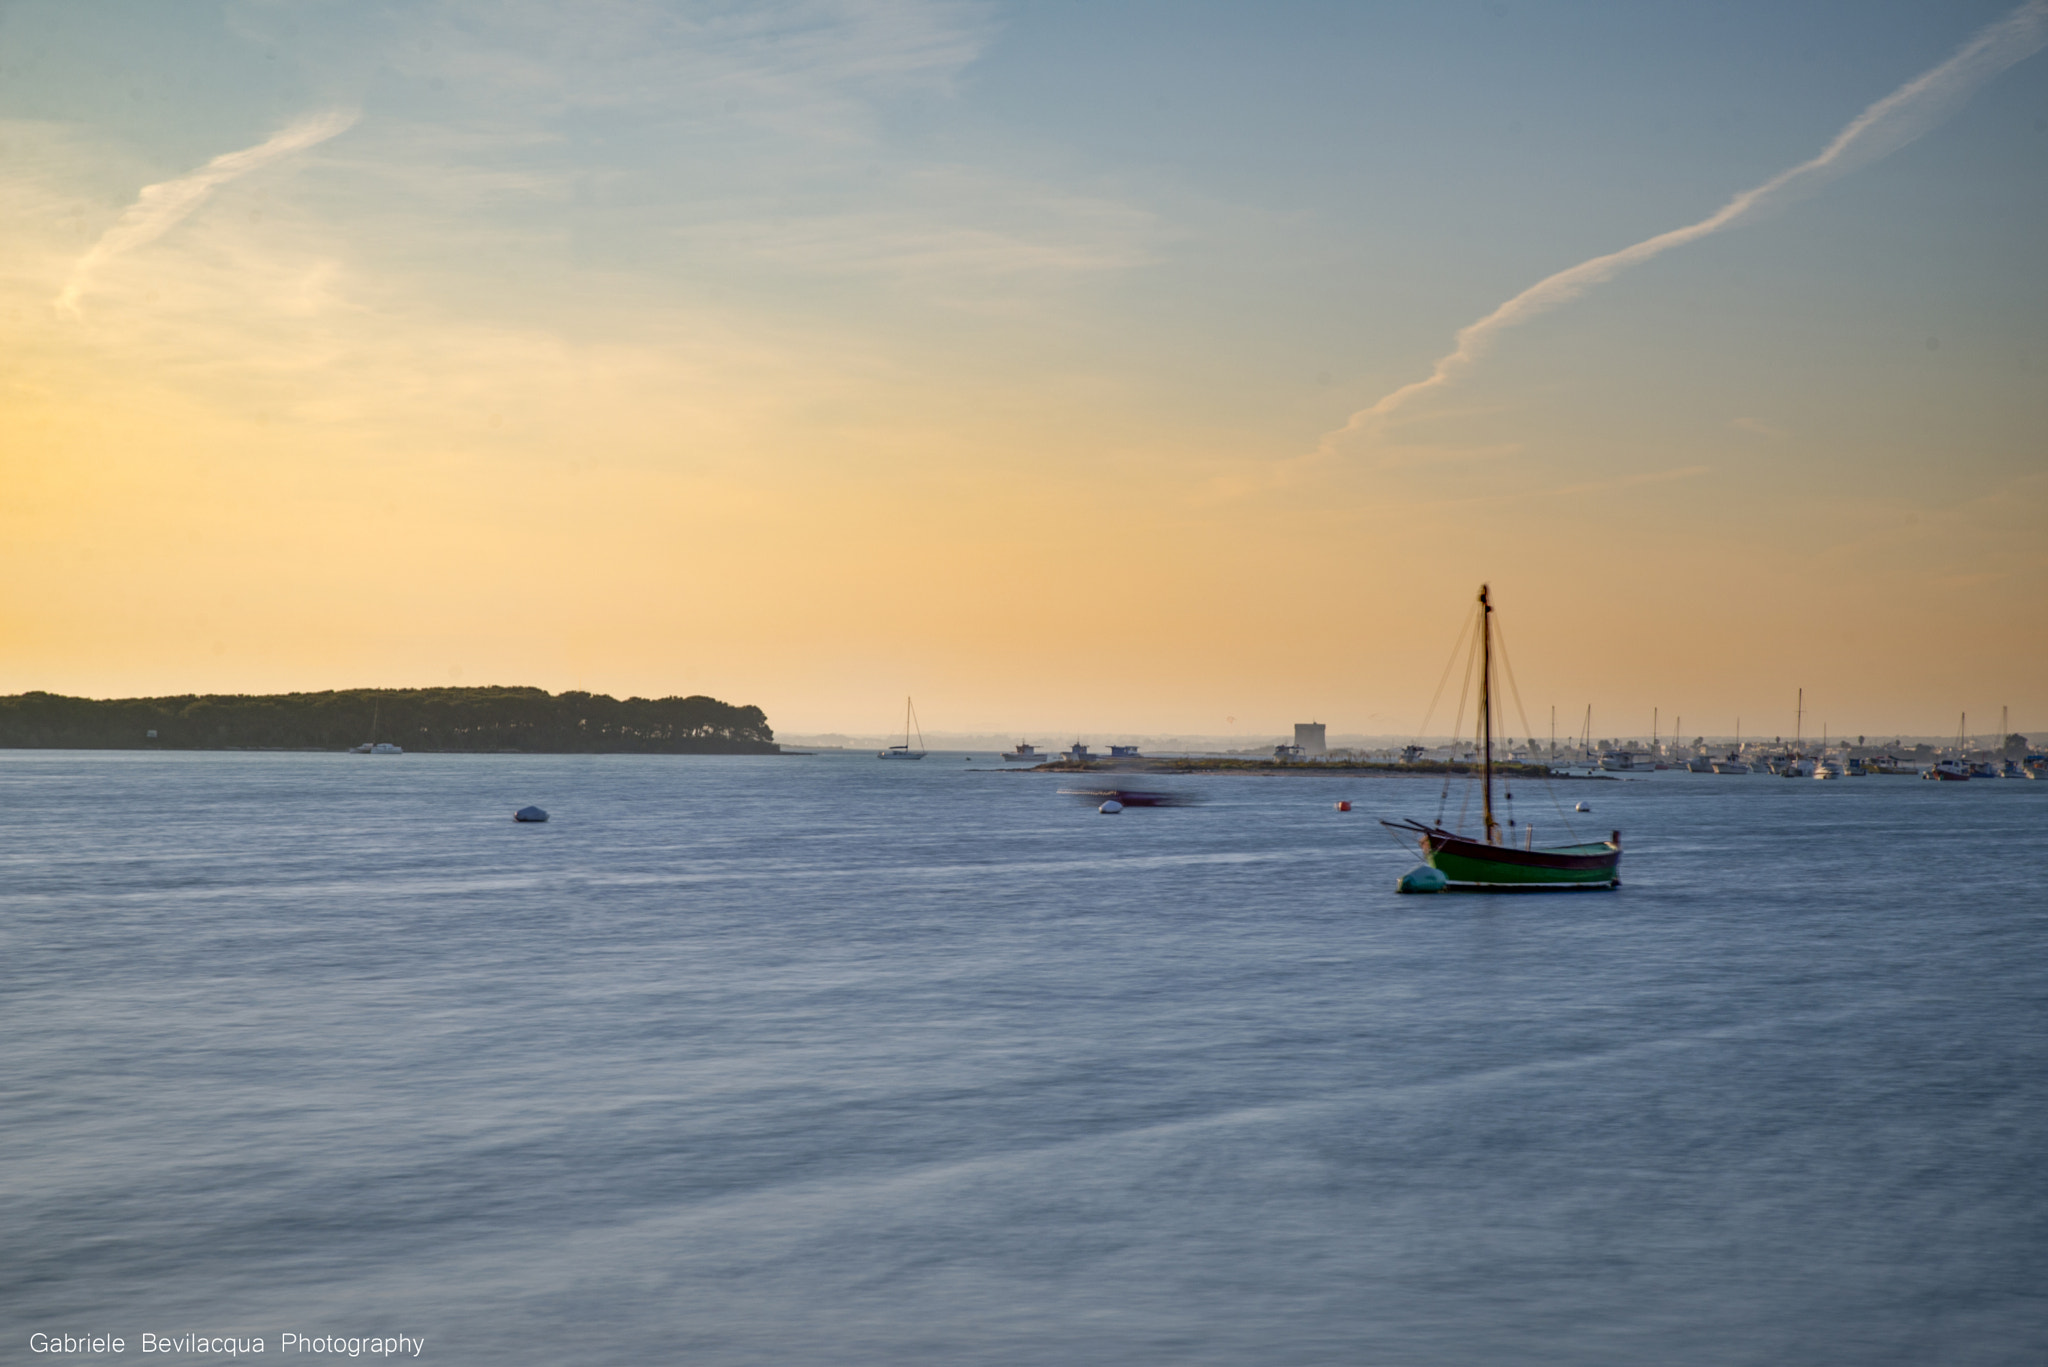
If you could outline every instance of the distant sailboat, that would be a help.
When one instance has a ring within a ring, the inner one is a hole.
[[[885,760],[922,760],[926,753],[921,734],[921,727],[917,724],[911,699],[907,697],[903,744],[889,746],[878,752],[877,758]],[[917,748],[912,750],[910,740],[914,727],[917,735]]]
[[[1494,626],[1488,588],[1483,584],[1478,594],[1479,723],[1482,760],[1483,830],[1475,836],[1462,835],[1437,824],[1416,821],[1382,822],[1385,826],[1416,834],[1426,862],[1442,880],[1403,882],[1419,889],[1433,884],[1461,890],[1505,891],[1555,889],[1611,889],[1619,886],[1620,834],[1616,830],[1608,841],[1543,847],[1533,846],[1533,829],[1527,828],[1525,844],[1517,848],[1496,818],[1493,791],[1494,688],[1493,683]]]
[[[350,753],[363,754],[403,754],[402,748],[394,744],[374,741],[374,737],[380,712],[380,706],[373,706],[373,720],[371,730],[372,739],[351,748]]]

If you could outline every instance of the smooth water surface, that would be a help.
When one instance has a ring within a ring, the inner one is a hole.
[[[1423,778],[1197,778],[1203,805],[1099,816],[1049,776],[854,756],[730,758],[0,752],[0,1342],[16,1361],[34,1329],[226,1333],[423,1335],[426,1361],[469,1363],[1988,1364],[2048,1361],[2048,782],[1796,781],[1680,774],[1556,786],[1587,836],[1625,831],[1621,892],[1402,898],[1392,886],[1413,859],[1374,818],[1434,814],[1439,784]],[[1522,791],[1542,841],[1564,834],[1548,798]],[[540,827],[509,820],[527,802],[555,813]]]

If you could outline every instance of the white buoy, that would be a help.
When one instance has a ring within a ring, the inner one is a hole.
[[[1103,802],[1097,809],[1100,814],[1111,815],[1121,813],[1124,809],[1124,805],[1115,799],[1110,799]]]
[[[1581,813],[1590,812],[1590,808],[1588,804],[1584,802],[1580,802],[1575,805],[1575,811]]]
[[[1447,887],[1448,879],[1440,870],[1428,865],[1421,865],[1404,874],[1396,885],[1399,893],[1435,893],[1443,891]]]
[[[522,822],[543,823],[549,821],[549,813],[537,806],[527,806],[516,811],[514,815],[515,821]]]

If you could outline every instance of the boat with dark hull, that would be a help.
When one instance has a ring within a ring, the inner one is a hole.
[[[1445,875],[1450,887],[1496,890],[1584,888],[1603,889],[1619,887],[1620,832],[1615,831],[1607,841],[1535,848],[1486,843],[1419,822],[1382,822],[1384,826],[1416,833],[1427,863]]]
[[[1494,626],[1488,588],[1482,584],[1478,597],[1479,709],[1483,831],[1477,835],[1464,835],[1436,823],[1383,821],[1381,825],[1415,836],[1428,866],[1440,875],[1444,890],[1496,891],[1601,890],[1619,888],[1620,832],[1614,830],[1608,840],[1535,847],[1533,827],[1524,826],[1522,844],[1514,843],[1516,820],[1510,814],[1505,829],[1495,814],[1493,745],[1495,696],[1493,684]],[[1421,883],[1411,876],[1402,880],[1403,890],[1436,886],[1435,878]]]

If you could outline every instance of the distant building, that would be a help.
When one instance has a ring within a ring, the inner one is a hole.
[[[1072,745],[1067,753],[1067,757],[1070,761],[1085,764],[1092,759],[1088,746],[1077,741]]]
[[[1293,749],[1303,756],[1318,757],[1326,754],[1326,726],[1322,723],[1296,723],[1294,727]]]
[[[1114,745],[1110,745],[1110,757],[1115,758],[1129,758],[1140,757],[1139,753],[1140,747],[1134,744],[1130,745]]]
[[[1274,748],[1274,758],[1282,760],[1302,759],[1303,753],[1300,747],[1282,744]]]

